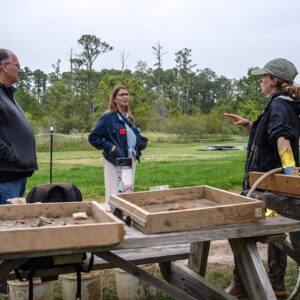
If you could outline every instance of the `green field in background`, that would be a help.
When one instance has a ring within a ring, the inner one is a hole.
[[[183,187],[201,185],[208,185],[228,190],[241,190],[246,151],[237,150],[219,151],[197,151],[200,149],[207,146],[207,144],[159,144],[149,145],[141,157],[141,164],[137,163],[136,172],[135,191],[142,191],[149,190],[149,186],[163,185],[167,185],[171,188]],[[75,184],[81,190],[84,199],[103,201],[105,192],[104,183],[101,151],[91,149],[90,151],[73,151],[53,152],[52,182],[66,182]],[[50,178],[50,152],[38,152],[38,158],[39,170],[35,172],[33,176],[28,179],[27,192],[32,188],[39,184],[48,183]]]

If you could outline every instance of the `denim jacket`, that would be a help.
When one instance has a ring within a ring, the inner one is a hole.
[[[105,159],[114,164],[116,164],[116,158],[124,158],[128,157],[128,152],[127,135],[126,130],[125,121],[120,119],[117,112],[111,113],[110,112],[105,114],[99,119],[98,123],[88,138],[91,145],[97,149],[101,149],[105,150],[102,153]],[[136,158],[140,163],[141,150],[145,149],[147,145],[148,139],[140,135],[139,131],[139,127],[136,125],[131,127],[136,136]],[[116,147],[114,151],[110,151],[114,144]]]

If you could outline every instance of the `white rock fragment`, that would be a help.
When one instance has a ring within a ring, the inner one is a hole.
[[[77,213],[73,213],[72,216],[74,220],[80,220],[87,219],[88,217],[86,212],[79,212]]]

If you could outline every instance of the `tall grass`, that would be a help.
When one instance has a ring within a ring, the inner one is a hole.
[[[142,135],[146,136],[151,144],[160,144],[165,143],[169,144],[188,143],[193,143],[197,142],[206,143],[213,143],[217,144],[226,142],[226,143],[235,141],[238,143],[247,141],[247,136],[233,136],[211,135],[206,135],[205,138],[199,139],[193,139],[190,137],[183,134],[173,134],[154,132],[142,132]],[[68,151],[89,150],[93,148],[88,141],[88,133],[82,134],[67,135],[54,133],[53,138],[53,149],[56,151]],[[37,151],[41,152],[45,152],[50,151],[50,134],[41,134],[36,136],[36,147]]]
[[[53,134],[53,149],[55,149],[55,151],[63,151],[74,150],[72,151],[89,149],[92,147],[91,146],[88,141],[88,134],[74,135]],[[50,149],[50,134],[40,134],[42,135],[37,135],[35,136],[36,140],[36,147],[37,151],[49,151]]]

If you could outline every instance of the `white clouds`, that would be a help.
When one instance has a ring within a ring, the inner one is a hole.
[[[300,19],[297,15],[300,5],[297,0],[286,1],[282,0],[212,0],[208,1],[200,0],[66,0],[11,0],[0,21],[2,47],[11,49],[18,55],[22,65],[35,69],[39,68],[47,72],[51,71],[51,64],[56,62],[58,58],[62,59],[62,68],[67,71],[68,65],[68,54],[71,47],[78,53],[77,41],[82,34],[94,34],[113,46],[114,50],[101,56],[96,62],[95,68],[120,68],[120,51],[130,52],[127,62],[129,68],[133,69],[137,60],[142,59],[152,66],[154,62],[154,56],[151,47],[160,41],[164,51],[168,52],[163,58],[163,64],[166,69],[174,66],[174,53],[185,47],[191,49],[194,62],[198,64],[198,68],[210,67],[218,74],[237,78],[246,74],[248,67],[256,65],[262,65],[267,61],[275,57],[284,57],[292,60],[300,70],[300,58],[298,54],[300,43],[298,30]]]

